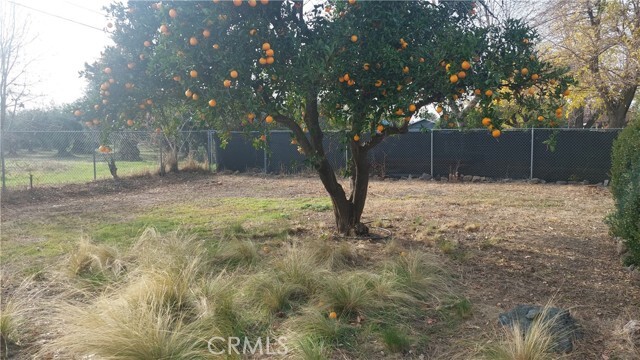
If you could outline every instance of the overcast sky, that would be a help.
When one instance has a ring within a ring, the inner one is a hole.
[[[30,108],[48,106],[53,103],[58,105],[71,102],[82,96],[87,83],[77,75],[84,67],[84,63],[96,61],[104,47],[110,43],[109,35],[105,32],[107,21],[103,7],[112,2],[111,0],[0,0],[11,6],[13,2],[19,20],[26,20],[29,24],[30,36],[34,38],[25,51],[24,58],[36,60],[28,69],[28,82],[34,84],[31,90],[32,94],[39,96],[24,105]]]

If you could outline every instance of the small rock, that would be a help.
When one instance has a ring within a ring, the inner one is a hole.
[[[410,173],[407,178],[407,180],[412,180],[412,177]]]
[[[479,182],[481,181],[481,177],[477,176],[473,176],[472,178],[472,182]]]
[[[424,173],[418,178],[421,180],[428,181],[426,180],[431,180],[433,178],[430,174]]]
[[[462,178],[463,181],[468,182],[469,182],[473,180],[474,176],[470,175],[464,175]]]
[[[583,185],[590,185],[590,182],[588,180],[584,180],[580,183]]]
[[[556,184],[561,185],[566,185],[569,183],[566,181],[558,180],[560,181],[556,181]]]
[[[633,279],[637,281],[640,281],[640,272],[636,267],[631,273],[632,280]]]
[[[605,187],[609,185],[610,180],[604,180],[603,182],[603,186],[605,186]]]
[[[616,254],[620,256],[628,252],[628,248],[627,244],[623,241],[619,240],[616,245]]]
[[[633,265],[628,266],[627,269],[629,272],[633,272],[635,268],[635,265],[631,264]]]
[[[532,184],[538,184],[542,181],[538,178],[533,178],[529,180],[529,183]]]
[[[440,180],[440,182],[446,182],[444,183],[448,182],[448,179],[445,177],[441,177]]]
[[[513,181],[514,180],[510,178],[509,178],[502,179],[502,182],[507,183],[509,183]]]
[[[238,175],[240,172],[241,171],[237,170],[233,172],[234,175]]]
[[[516,323],[519,323],[523,332],[526,333],[533,323],[541,317],[546,321],[552,321],[550,329],[553,339],[553,351],[560,353],[567,353],[573,351],[573,340],[580,335],[576,321],[571,316],[569,311],[556,308],[545,308],[540,306],[524,305],[519,305],[510,311],[499,315],[499,321],[502,326],[512,326]]]

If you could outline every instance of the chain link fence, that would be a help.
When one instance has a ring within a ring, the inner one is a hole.
[[[106,137],[98,131],[62,132],[30,132],[5,132],[0,136],[4,166],[2,173],[3,189],[21,189],[75,183],[84,183],[102,179],[181,170],[226,170],[289,174],[312,170],[287,131],[271,131],[266,136],[266,149],[256,149],[252,144],[261,134],[232,133],[228,144],[223,148],[214,131],[180,132],[172,135],[132,131],[111,133]],[[415,132],[387,138],[369,153],[372,175],[385,176],[418,176],[425,174],[435,177],[470,175],[483,177],[520,179],[539,178],[548,181],[577,181],[600,182],[609,178],[611,147],[620,130],[615,129],[523,129],[506,131],[496,140],[485,130],[472,131],[436,130],[425,132]],[[325,151],[334,169],[339,172],[347,167],[349,156],[342,132],[326,132],[324,139]],[[102,144],[111,150],[107,153],[97,151]],[[117,171],[110,167],[109,163],[115,164]]]
[[[64,131],[44,132],[31,131],[27,132],[4,132],[1,137],[3,161],[2,178],[2,187],[8,189],[19,189],[86,182],[117,177],[124,177],[182,169],[209,169],[210,159],[209,132],[182,132],[172,136],[155,133],[129,131],[112,133],[107,136],[95,131]],[[99,146],[105,146],[108,151],[99,151]]]

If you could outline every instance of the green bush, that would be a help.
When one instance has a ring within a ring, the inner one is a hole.
[[[615,210],[607,219],[612,234],[623,239],[629,249],[629,255],[624,261],[628,264],[640,265],[640,119],[636,119],[625,128],[614,143],[612,152],[611,189],[615,202]]]

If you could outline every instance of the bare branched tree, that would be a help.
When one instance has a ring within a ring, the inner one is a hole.
[[[29,85],[27,79],[27,70],[32,61],[27,59],[25,53],[25,48],[31,40],[28,37],[28,21],[19,21],[17,17],[14,4],[4,0],[0,0],[0,133],[3,133],[9,126],[10,115],[15,115],[17,108],[23,106],[22,102],[29,93]],[[2,167],[2,187],[3,191],[5,187],[4,178],[5,168],[4,155],[4,145],[0,143],[0,148]]]

